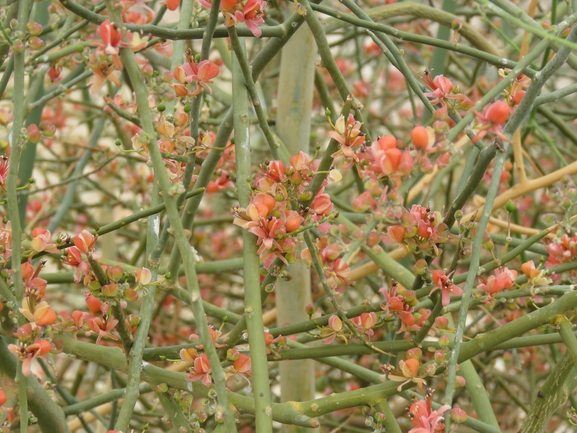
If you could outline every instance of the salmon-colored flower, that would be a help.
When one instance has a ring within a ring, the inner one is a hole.
[[[475,143],[484,137],[488,132],[492,132],[505,142],[509,142],[509,138],[503,135],[502,125],[507,121],[509,115],[510,109],[509,105],[502,101],[498,101],[487,106],[482,114],[476,111],[475,114],[482,126],[478,133],[473,137],[472,142]]]
[[[257,38],[262,36],[262,31],[259,26],[264,23],[265,11],[267,4],[264,0],[248,0],[244,5],[242,9],[235,11],[234,16],[237,22],[244,22],[248,28],[253,34]]]
[[[198,353],[196,349],[192,348],[185,348],[180,350],[179,355],[180,359],[184,361],[192,362],[193,361],[198,357]]]
[[[48,354],[52,349],[51,343],[46,340],[38,340],[34,343],[29,345],[21,345],[9,344],[8,349],[13,353],[17,355],[20,361],[22,361],[22,373],[26,376],[30,376],[32,361],[36,358]]]
[[[432,410],[432,394],[428,393],[427,399],[418,401],[412,404],[409,410],[409,416],[410,416],[413,428],[408,433],[435,433],[444,430],[444,421],[443,414],[452,407],[445,405],[436,410]]]
[[[238,359],[234,360],[233,367],[236,372],[240,374],[245,374],[249,375],[252,373],[251,370],[251,358],[248,356],[243,354],[239,354]]]
[[[116,319],[110,317],[106,318],[96,317],[88,319],[87,323],[90,330],[98,335],[95,344],[97,345],[103,337],[107,337],[113,340],[118,340],[118,336],[113,331],[115,327],[119,321]]]
[[[325,193],[317,194],[311,203],[310,208],[318,215],[323,216],[327,216],[331,213],[333,208],[333,204],[331,200],[329,195]]]
[[[212,79],[219,75],[220,69],[215,63],[208,60],[204,60],[197,64],[196,60],[192,56],[188,56],[188,62],[176,67],[174,74],[174,78],[180,82],[180,85],[173,85],[179,96],[195,96],[199,94],[203,88],[207,89],[212,94],[212,90],[209,85],[213,83]],[[191,92],[188,91],[184,85],[193,82],[196,82],[196,88]],[[186,91],[183,95],[182,93]]]
[[[86,230],[82,230],[80,233],[73,238],[73,241],[78,250],[84,253],[89,253],[93,248],[97,240],[97,236],[93,235]]]
[[[530,261],[526,262],[521,265],[521,270],[535,286],[549,285],[552,281],[551,279],[546,277],[544,270],[536,269],[533,260]]]
[[[181,0],[167,0],[164,2],[166,5],[168,10],[173,11],[175,11],[179,7]]]
[[[204,353],[198,357],[194,359],[193,363],[193,367],[191,369],[191,373],[186,373],[186,380],[193,382],[198,380],[202,380],[202,383],[207,387],[211,385],[212,381],[210,376],[211,370],[210,364],[206,353]]]
[[[353,149],[362,145],[365,139],[365,134],[361,132],[362,123],[355,120],[353,115],[350,113],[346,122],[343,115],[340,116],[335,123],[334,127],[334,131],[329,131],[328,135],[335,140],[341,145],[340,150],[330,155],[334,158],[343,155],[347,158],[351,158],[357,161],[357,157],[353,151]]]
[[[495,270],[495,275],[490,275],[485,282],[479,284],[478,288],[483,291],[490,295],[494,295],[505,289],[511,288],[514,286],[517,275],[517,271],[509,269],[505,267],[500,270],[499,269]]]
[[[466,96],[458,92],[458,90],[454,91],[455,87],[449,78],[442,75],[437,75],[433,80],[429,71],[425,70],[425,74],[421,77],[423,81],[433,92],[424,93],[424,95],[431,99],[431,104],[435,105],[439,104],[447,108],[447,101],[454,101],[460,108],[465,109],[470,108],[471,102]]]
[[[31,249],[36,253],[44,251],[51,252],[58,252],[58,250],[55,243],[50,242],[51,238],[51,234],[48,230],[41,228],[33,228],[32,234]]]
[[[440,270],[434,270],[432,273],[432,280],[435,285],[430,291],[429,295],[437,290],[441,290],[442,304],[445,308],[450,302],[450,296],[453,295],[457,296],[461,296],[463,293],[462,289],[453,283],[448,275],[446,275],[444,271]]]
[[[26,318],[28,320],[35,323],[40,326],[46,326],[54,324],[57,320],[57,316],[53,309],[49,306],[47,302],[43,301],[36,305],[27,297],[25,297],[22,302],[23,308],[18,309]]]
[[[396,370],[391,364],[381,365],[381,370],[387,375],[388,379],[398,382],[404,382],[396,389],[400,392],[404,384],[412,382],[418,385],[419,391],[426,382],[423,378],[419,377],[419,373],[420,361],[415,358],[410,358],[404,361],[400,359],[399,364],[399,370]]]

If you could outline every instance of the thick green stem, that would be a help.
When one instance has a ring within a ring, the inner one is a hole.
[[[315,62],[317,51],[311,32],[307,27],[302,27],[295,34],[282,51],[277,102],[277,132],[291,155],[300,152],[309,153],[309,149],[314,83]],[[300,261],[288,266],[287,270],[292,276],[290,281],[279,280],[276,284],[275,295],[277,310],[277,324],[292,324],[307,320],[305,307],[312,302],[310,272],[304,262]],[[314,360],[309,360],[280,363],[281,401],[302,401],[314,398],[315,390]],[[292,426],[284,426],[283,433],[300,433],[305,431],[302,427]],[[284,11],[286,16],[289,12],[294,12],[294,7],[287,6]]]
[[[546,381],[538,392],[538,396],[533,403],[530,410],[525,419],[519,433],[544,433],[549,420],[553,414],[567,399],[567,394],[572,392],[577,383],[574,372],[575,372],[573,358],[570,352],[566,352],[561,359],[552,370]]]

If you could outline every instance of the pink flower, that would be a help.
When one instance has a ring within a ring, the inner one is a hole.
[[[328,135],[335,140],[341,145],[340,150],[330,155],[334,158],[343,155],[347,158],[357,159],[357,158],[353,151],[353,148],[361,146],[364,142],[365,138],[365,134],[361,132],[362,123],[355,120],[353,115],[350,113],[346,123],[344,116],[340,116],[335,123],[333,131],[328,132]]]
[[[235,19],[239,22],[244,22],[255,37],[259,37],[262,35],[262,31],[259,26],[264,23],[264,16],[267,3],[262,0],[248,0],[241,11],[237,10],[234,14]]]
[[[219,75],[220,69],[216,64],[208,60],[204,60],[197,64],[195,58],[189,57],[188,62],[176,67],[174,74],[174,78],[180,82],[180,85],[173,85],[179,96],[197,96],[205,87],[211,94],[212,91],[209,85],[213,83],[212,79]],[[190,93],[183,84],[193,82],[191,81],[196,81],[196,88]]]
[[[250,375],[251,373],[251,358],[248,356],[240,353],[238,359],[234,360],[233,367],[236,372],[240,374],[246,374]]]
[[[461,108],[465,108],[470,107],[471,103],[465,95],[457,93],[453,93],[454,86],[450,79],[442,75],[438,75],[433,80],[430,73],[427,69],[422,77],[423,82],[434,92],[425,93],[425,96],[431,99],[431,104],[435,105],[440,104],[446,107],[447,105],[447,100],[456,100],[458,104],[462,106]]]
[[[249,228],[249,231],[254,234],[258,237],[257,245],[261,246],[258,252],[260,254],[266,249],[272,249],[273,245],[280,250],[282,250],[282,248],[278,243],[275,238],[279,235],[284,234],[283,226],[282,221],[274,217],[268,221],[264,221],[263,225],[259,227],[253,227]]]
[[[494,103],[486,106],[482,114],[476,111],[475,114],[482,126],[480,130],[471,141],[475,143],[484,137],[488,132],[492,132],[499,137],[502,141],[506,142],[510,141],[507,136],[503,135],[502,126],[507,120],[509,113],[509,106],[504,102],[498,101]]]
[[[11,344],[8,345],[8,349],[13,353],[17,355],[20,361],[22,361],[22,373],[26,376],[30,376],[31,367],[33,359],[48,354],[52,350],[51,343],[45,340],[37,340],[36,342],[27,346]]]
[[[202,355],[194,359],[192,368],[190,373],[186,373],[186,380],[193,382],[198,380],[202,380],[202,383],[207,387],[211,385],[212,381],[210,376],[211,368],[207,356],[204,352]]]
[[[97,236],[93,235],[89,232],[87,230],[83,230],[80,234],[76,235],[73,239],[75,245],[81,252],[85,253],[89,253],[93,248],[97,240]]]
[[[338,336],[346,342],[346,337],[342,333],[343,327],[343,323],[341,319],[335,314],[329,317],[328,326],[321,330],[321,336],[326,337],[322,339],[322,344],[329,344],[333,342],[336,336]]]
[[[331,212],[333,208],[333,204],[328,194],[322,193],[317,195],[312,202],[310,207],[317,215],[328,216]]]
[[[139,285],[146,285],[150,282],[152,278],[152,274],[150,270],[144,267],[140,269],[135,271],[134,274],[135,278],[135,282]]]
[[[434,270],[432,273],[432,280],[435,285],[430,292],[430,296],[435,290],[441,290],[442,304],[445,308],[450,302],[450,295],[452,294],[460,297],[463,293],[462,289],[453,283],[447,275],[441,270]]]
[[[98,334],[98,336],[95,344],[98,345],[102,337],[107,337],[113,340],[118,340],[118,338],[114,332],[113,334],[113,330],[119,321],[113,318],[107,318],[103,319],[99,317],[95,317],[88,319],[87,324],[91,331]]]
[[[478,288],[486,292],[490,295],[493,295],[505,289],[513,288],[517,275],[517,271],[508,269],[506,267],[501,270],[497,269],[494,275],[489,276],[486,282],[478,285]]]
[[[42,228],[34,228],[32,234],[31,249],[35,252],[40,252],[44,251],[51,252],[58,252],[58,250],[55,243],[50,242],[51,237],[51,233],[47,230]]]
[[[450,409],[450,405],[444,405],[434,412],[432,409],[432,396],[430,393],[426,400],[420,400],[411,405],[409,412],[412,422],[413,428],[408,433],[435,433],[444,430],[444,422],[443,413]]]
[[[577,258],[577,234],[571,237],[564,233],[562,237],[554,242],[549,243],[546,247],[550,255],[546,263],[547,267],[549,267],[568,262],[576,258]]]
[[[119,53],[118,47],[119,47],[122,38],[122,34],[115,29],[114,25],[108,20],[101,23],[99,27],[98,32],[103,42],[103,46],[101,45],[103,48],[105,53],[118,55]]]

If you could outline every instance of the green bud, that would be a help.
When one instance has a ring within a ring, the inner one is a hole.
[[[510,213],[514,212],[516,209],[516,207],[513,201],[509,199],[505,206],[506,210]]]
[[[163,112],[167,109],[166,108],[164,104],[159,104],[157,108],[157,109],[159,112]]]

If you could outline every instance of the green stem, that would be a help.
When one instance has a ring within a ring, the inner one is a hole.
[[[272,155],[275,160],[283,160],[284,163],[288,162],[288,152],[285,148],[281,153],[281,144],[275,139],[269,125],[259,97],[256,88],[249,65],[247,61],[237,34],[236,27],[233,26],[228,28],[231,42],[231,46],[239,63],[240,72],[244,77],[244,81],[251,99],[259,121],[259,124],[265,136]],[[248,121],[248,110],[246,116]]]
[[[131,349],[130,354],[127,353],[128,369],[128,377],[125,398],[123,403],[115,425],[115,429],[121,431],[127,431],[137,401],[140,395],[140,371],[142,367],[143,360],[143,356],[149,333],[150,326],[153,318],[156,292],[157,290],[155,285],[148,285],[143,290],[142,302],[139,315],[140,319]],[[153,246],[158,241],[159,233],[160,216],[156,213],[148,217],[147,234],[147,257],[149,256]],[[167,402],[167,397],[163,394],[159,394],[159,399],[164,408],[171,407],[171,412],[167,411],[170,415],[174,425],[178,427],[182,425],[182,415],[177,407],[172,408],[171,406],[177,406],[172,402]],[[158,184],[155,184],[152,193],[152,205],[156,204],[160,201]],[[157,281],[157,272],[155,268],[152,272],[151,282]]]
[[[540,433],[544,432],[549,420],[558,407],[565,403],[567,394],[571,394],[576,384],[574,369],[573,358],[570,352],[566,352],[561,359],[552,370],[544,384],[538,392],[538,396],[533,403],[530,410],[525,419],[519,433]]]
[[[574,364],[577,369],[577,339],[573,333],[572,326],[568,319],[564,315],[559,318],[560,323],[559,326],[559,332],[564,341],[571,356]]]
[[[19,360],[16,375],[16,382],[18,386],[18,397],[20,408],[20,433],[28,433],[28,422],[29,418],[28,413],[28,406],[27,387],[26,378],[22,371],[22,362]]]
[[[245,304],[244,312],[248,334],[253,376],[254,399],[256,420],[255,426],[256,431],[265,433],[272,432],[272,422],[271,399],[266,352],[266,345],[264,337],[264,327],[262,319],[262,306],[259,270],[260,266],[256,243],[256,236],[243,229],[243,240]],[[245,207],[250,203],[251,192],[247,180],[252,175],[251,154],[248,115],[248,95],[245,83],[247,77],[243,75],[241,62],[245,59],[244,50],[234,31],[231,31],[231,42],[237,45],[232,61],[233,87],[233,100],[237,179],[237,187],[240,206]]]

